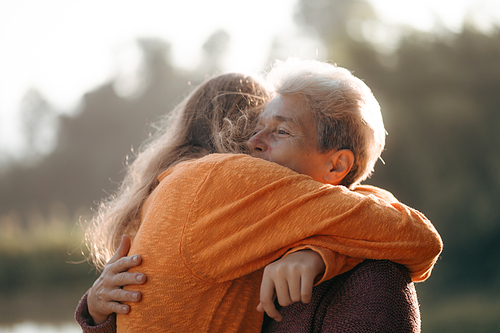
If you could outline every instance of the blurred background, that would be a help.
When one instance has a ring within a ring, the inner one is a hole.
[[[50,0],[46,1],[4,0],[0,2],[0,332],[79,332],[72,316],[78,301],[99,274],[84,260],[83,229],[98,201],[116,189],[129,156],[150,133],[149,124],[171,110],[195,85],[213,73],[229,71],[261,73],[272,60],[295,56],[333,61],[366,81],[381,104],[388,135],[386,149],[373,177],[366,182],[392,191],[401,201],[427,214],[441,234],[446,246],[430,280],[417,285],[424,332],[500,332],[500,81],[500,2],[496,0],[413,1],[383,0],[256,0],[245,2],[225,0],[199,1],[102,1]]]

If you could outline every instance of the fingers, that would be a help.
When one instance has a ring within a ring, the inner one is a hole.
[[[304,303],[308,303],[311,301],[314,283],[315,277],[315,275],[310,273],[311,272],[305,272],[301,279],[300,294],[300,300]]]
[[[287,306],[296,302],[301,301],[304,303],[308,303],[311,301],[315,275],[306,270],[301,272],[294,272],[293,274],[289,274],[286,279],[279,279],[275,284],[276,293],[278,301],[281,306]]]
[[[281,306],[286,306],[301,300],[301,273],[296,265],[283,264],[283,262],[276,262],[265,268],[263,279],[263,284],[266,278],[273,281],[276,297]]]
[[[101,311],[103,313],[105,312],[109,314],[114,313],[127,314],[130,310],[130,306],[126,304],[122,304],[118,302],[108,302],[106,303],[105,303]]]
[[[282,320],[282,316],[281,315],[274,305],[274,303],[273,302],[269,303],[265,303],[267,304],[260,302],[262,303],[258,304],[262,306],[259,308],[263,310],[261,312],[265,311],[269,317],[279,322],[280,321]]]
[[[131,241],[129,236],[127,235],[122,235],[121,241],[119,246],[117,250],[107,264],[112,263],[113,263],[119,259],[127,255],[130,248]]]
[[[142,296],[140,292],[134,291],[129,291],[121,289],[116,289],[109,293],[110,301],[107,303],[120,302],[136,302],[140,300]]]
[[[112,283],[110,284],[109,279],[104,279],[99,277],[89,291],[87,302],[89,313],[97,324],[103,323],[111,313],[115,312],[124,314],[130,312],[130,307],[125,304],[121,304],[118,302],[136,302],[140,300],[142,296],[140,292],[136,291],[123,290]],[[139,283],[140,279],[142,284],[146,279],[145,275],[140,273],[122,273],[118,275],[125,276],[121,279],[121,283],[130,284],[134,283],[132,279],[136,280],[135,284]]]
[[[268,316],[280,322],[282,318],[281,315],[274,305],[274,301],[276,297],[275,290],[275,286],[274,281],[267,275],[265,269],[264,273],[263,278],[261,285],[260,298],[260,302],[257,308],[258,312],[266,312]]]
[[[293,302],[291,301],[290,294],[289,286],[286,280],[287,279],[278,279],[276,283],[275,284],[276,296],[280,305],[282,306],[286,306],[292,304]]]
[[[141,273],[133,273],[123,272],[125,273],[120,273],[116,275],[111,278],[109,284],[111,288],[122,287],[128,285],[137,285],[142,284],[146,282],[146,278],[145,274]]]
[[[301,276],[299,272],[295,272],[290,274],[284,282],[283,280],[283,289],[284,289],[282,294],[278,294],[278,300],[281,306],[285,306],[289,305],[295,302],[301,301]]]
[[[281,306],[287,306],[295,302],[301,301],[304,303],[310,303],[312,296],[312,292],[315,278],[325,270],[325,265],[321,256],[312,250],[302,250],[291,254],[267,266],[264,270],[261,288],[260,302],[257,308],[258,311],[264,311],[273,319],[280,321],[282,318],[274,303],[276,298]]]
[[[89,306],[89,312],[93,318],[96,324],[100,324],[107,320],[107,318],[111,313],[126,314],[130,312],[130,306],[126,304],[124,304],[117,302],[108,302],[103,305],[103,306],[98,314],[93,314]],[[106,315],[101,315],[102,313],[106,313]]]
[[[108,263],[105,270],[110,270],[115,274],[126,271],[131,268],[140,265],[142,259],[140,255],[132,255],[134,256],[126,257],[122,257],[118,259],[114,262],[112,263]]]
[[[116,313],[119,314],[126,314],[130,312],[130,308],[128,305],[115,302],[110,302],[109,304],[108,302],[111,311]]]

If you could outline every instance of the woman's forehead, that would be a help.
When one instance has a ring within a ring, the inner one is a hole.
[[[305,120],[309,119],[310,116],[305,109],[301,107],[300,99],[298,97],[290,96],[285,96],[279,95],[268,103],[266,107],[259,117],[261,121],[262,120],[275,120],[285,122],[296,123],[299,125]]]

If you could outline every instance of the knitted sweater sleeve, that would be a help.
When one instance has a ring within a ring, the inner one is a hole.
[[[420,213],[400,203],[389,203],[375,196],[358,194],[343,187],[320,184],[308,177],[272,163],[242,155],[210,156],[186,165],[172,173],[177,179],[182,178],[184,183],[175,183],[179,187],[186,186],[195,192],[185,224],[180,249],[186,264],[199,278],[221,282],[234,279],[254,272],[280,257],[290,249],[301,245],[312,245],[326,248],[349,258],[354,258],[351,262],[344,260],[331,267],[325,278],[342,273],[353,267],[363,259],[387,259],[407,266],[414,281],[422,281],[428,277],[442,248],[442,243],[438,233],[429,221]],[[174,199],[159,196],[158,201]]]
[[[82,329],[83,333],[116,333],[116,314],[111,314],[105,322],[99,325],[95,325],[92,318],[89,313],[87,300],[88,296],[88,291],[81,299],[79,303],[75,312],[75,319]]]
[[[323,282],[332,278],[343,271],[360,263],[365,259],[361,258],[351,258],[335,252],[326,248],[310,245],[304,245],[295,247],[287,252],[284,256],[303,250],[312,250],[321,256],[325,265],[325,271],[320,279],[314,285],[318,285]],[[359,185],[353,190],[357,193],[364,195],[372,195],[389,203],[398,203],[399,201],[388,191],[369,185]],[[339,272],[338,267],[344,267]]]

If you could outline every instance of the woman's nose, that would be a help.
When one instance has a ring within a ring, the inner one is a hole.
[[[268,147],[265,139],[264,136],[263,130],[261,130],[251,137],[248,142],[249,146],[252,151],[266,151]]]

